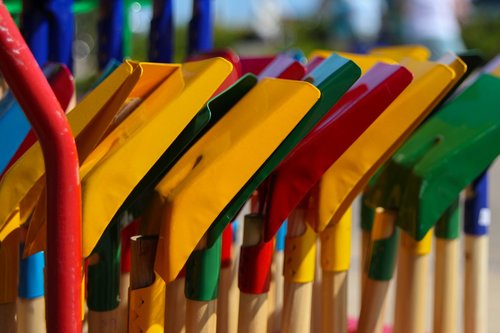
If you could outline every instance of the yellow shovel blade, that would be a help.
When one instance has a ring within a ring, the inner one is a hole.
[[[74,131],[78,150],[80,163],[84,162],[97,144],[101,141],[105,134],[123,115],[122,105],[127,99],[132,100],[142,99],[161,82],[173,74],[178,66],[174,65],[153,65],[128,62],[123,64],[107,79],[86,98],[68,115],[68,119]],[[39,145],[33,147],[15,165],[20,167],[14,172],[8,180],[7,186],[14,184],[14,193],[20,202],[8,219],[2,230],[12,229],[25,222],[34,210],[34,213],[28,234],[28,236],[33,237],[33,230],[39,230],[45,218],[45,185],[43,176],[44,170],[44,163],[37,163],[42,159]],[[32,182],[15,183],[17,178],[26,174],[33,175]],[[131,73],[123,80],[116,76],[116,71],[120,75],[125,69]],[[5,189],[0,185],[0,198]],[[111,96],[104,89],[115,91]],[[19,220],[14,216],[19,215]],[[119,85],[118,90],[115,85]],[[0,236],[4,236],[3,231]],[[27,252],[30,247],[26,247]]]
[[[43,158],[40,145],[36,142],[9,170],[0,181],[0,229],[4,229],[7,221],[19,221],[14,215],[20,215],[23,222],[31,212],[43,186],[42,178],[44,171]],[[67,115],[74,135],[78,136],[90,122],[100,114],[114,107],[118,108],[129,93],[138,78],[134,75],[135,71],[133,65],[125,63],[118,68],[92,92],[75,108]],[[5,235],[2,233],[1,241]],[[22,201],[27,198],[24,203]]]
[[[264,79],[237,103],[226,116],[222,119],[197,142],[175,165],[155,189],[163,197],[166,203],[161,215],[160,236],[156,255],[155,270],[167,283],[175,278],[202,237],[224,208],[270,156],[320,97],[319,89],[306,82],[275,79]]]
[[[359,54],[343,52],[339,52],[327,50],[313,50],[309,57],[311,59],[317,57],[328,58],[331,54],[335,53],[345,58],[352,60],[361,70],[362,74],[364,74],[376,64],[376,63],[381,62],[389,64],[397,64],[397,62],[389,57],[383,56],[384,55]]]
[[[107,226],[126,198],[162,154],[174,141],[230,73],[233,65],[223,59],[219,58],[177,65],[141,64],[146,67],[175,66],[175,70],[143,99],[133,112],[110,133],[89,156],[81,167],[82,189],[83,235],[82,244],[83,256],[89,256]],[[45,237],[34,237],[39,240]],[[38,243],[33,246],[39,247]]]
[[[405,58],[411,58],[415,60],[421,61],[425,61],[429,59],[431,55],[431,53],[429,49],[421,45],[403,45],[399,46],[390,46],[384,47],[374,48],[368,53],[375,55],[383,56],[388,57],[394,60],[399,62]]]
[[[316,220],[318,225],[312,227],[318,232],[323,230],[329,223],[337,223],[357,195],[382,163],[390,157],[403,141],[419,124],[453,86],[465,72],[466,66],[456,55],[448,65],[430,62],[421,62],[407,58],[400,63],[409,69],[414,75],[414,80],[398,98],[384,112],[330,168],[323,176],[320,184],[319,197],[319,216]]]

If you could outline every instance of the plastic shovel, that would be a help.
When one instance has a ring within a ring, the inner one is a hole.
[[[324,332],[342,332],[347,331],[347,316],[345,315],[347,310],[347,275],[350,264],[350,251],[351,233],[352,213],[349,208],[344,214],[338,223],[333,224],[320,234],[321,246],[321,280],[322,296],[320,301],[321,305],[321,312],[322,328]],[[364,73],[375,65],[380,62],[395,64],[395,61],[386,57],[375,55],[362,55],[342,52],[340,54],[354,61],[361,68]],[[319,187],[321,190],[322,198],[330,200],[336,193],[335,188],[329,188],[320,184]],[[315,50],[311,56],[315,57],[327,55],[332,51],[320,50]],[[361,135],[373,135],[369,128]],[[314,191],[315,194],[312,199],[318,201],[317,195],[319,191]],[[331,177],[328,170],[323,177]],[[311,219],[312,228],[316,227],[315,223]],[[375,126],[378,120],[375,120],[371,126]],[[334,181],[327,184],[333,185]],[[314,206],[319,208],[319,204]],[[316,215],[320,212],[312,214]],[[316,216],[314,220],[318,219]]]
[[[498,98],[494,91],[498,89],[499,79],[483,73],[474,83],[437,113],[416,132],[391,160],[379,177],[378,182],[389,181],[384,187],[374,187],[370,193],[370,203],[399,213],[391,213],[399,226],[414,239],[421,240],[439,219],[444,212],[456,199],[460,191],[484,170],[498,154],[497,146],[487,144],[498,140],[499,116],[494,110]],[[450,165],[454,165],[453,170],[448,169]],[[473,114],[470,110],[476,110]],[[387,176],[391,171],[391,177]]]
[[[19,227],[19,221],[23,223],[31,213],[41,192],[44,172],[41,150],[40,145],[36,143],[22,155],[3,177],[0,183],[0,198],[2,198],[0,206],[0,241],[11,231]],[[125,64],[119,68],[97,89],[91,93],[74,109],[68,115],[68,120],[72,126],[73,133],[77,136],[77,142],[79,136],[86,137],[91,128],[95,130],[103,126],[107,126],[111,120],[107,121],[108,118],[112,118],[130,92],[140,76],[139,70],[134,73],[133,65]],[[84,141],[88,144],[99,140],[103,134],[98,132],[95,137],[90,136],[90,140]],[[85,153],[80,148],[79,153],[80,159]],[[87,126],[91,121],[93,126]]]
[[[200,139],[176,164],[157,187],[157,191],[169,203],[161,217],[160,237],[156,257],[156,270],[166,282],[172,281],[180,270],[187,258],[210,225],[224,208],[303,117],[319,97],[319,91],[307,83],[292,81],[265,79],[252,89],[233,107],[231,111]],[[220,240],[209,246],[215,251],[195,251],[187,266],[186,295],[188,299],[187,306],[187,332],[197,331],[203,327],[215,330],[215,321],[210,321],[211,314],[215,314],[214,302],[209,302],[216,296],[218,273],[208,275],[207,269],[212,270],[220,266]],[[201,311],[208,311],[202,320],[194,320],[193,316]],[[206,260],[198,261],[199,256],[206,256]],[[189,274],[192,269],[197,270],[198,274]],[[175,236],[168,230],[175,227]],[[199,279],[193,282],[189,277]],[[197,207],[196,211],[188,207]]]
[[[320,180],[323,174],[342,154],[404,89],[411,80],[411,74],[405,69],[399,66],[379,64],[362,76],[314,130],[299,144],[291,155],[280,166],[273,175],[265,209],[266,223],[264,233],[265,241],[269,241],[274,235],[284,219],[289,216],[289,223],[287,239],[285,245],[285,282],[285,301],[283,310],[282,329],[287,332],[307,330],[310,324],[308,313],[310,308],[310,296],[314,273],[315,233],[304,225],[306,219],[310,219],[307,195]],[[302,316],[291,315],[297,311],[304,312]]]
[[[364,185],[377,168],[387,159],[404,140],[445,96],[454,86],[465,72],[465,65],[456,57],[451,57],[444,62],[450,66],[449,68],[443,64],[413,61],[416,66],[412,68],[416,75],[421,75],[419,80],[415,81],[415,90],[402,101],[404,104],[395,103],[394,107],[399,109],[412,110],[409,118],[402,122],[407,125],[398,130],[392,138],[383,147],[381,156],[376,157],[373,161],[374,166],[365,178],[361,178],[359,182]],[[370,263],[366,267],[368,276],[364,286],[363,302],[360,317],[360,329],[371,330],[376,326],[381,324],[381,308],[385,298],[385,292],[392,274],[387,270],[387,266],[377,261],[375,251],[370,256]],[[372,232],[372,242],[375,238],[382,244],[380,237],[391,238],[395,243],[398,234],[386,230],[386,234],[378,229]],[[424,242],[420,249],[414,248],[416,252],[423,251],[421,256],[428,248]],[[435,89],[429,90],[429,85],[435,85]],[[376,218],[379,224],[385,221]],[[416,304],[408,300],[407,304]],[[404,281],[402,276],[400,281]],[[421,85],[416,86],[417,82]]]
[[[330,78],[328,75],[320,76],[312,76],[316,82],[323,84],[323,88],[329,88],[332,93],[321,99],[315,108],[306,115],[295,129],[279,147],[277,151],[266,161],[265,165],[261,166],[250,183],[249,181],[244,188],[235,193],[236,197],[231,200],[223,209],[222,213],[218,213],[212,218],[209,217],[204,219],[208,221],[213,220],[218,216],[218,223],[211,225],[217,227],[212,231],[208,231],[208,242],[211,247],[213,243],[219,236],[226,225],[230,222],[241,206],[245,203],[247,199],[260,183],[259,177],[264,179],[272,169],[286,154],[293,147],[294,142],[298,141],[321,116],[327,109],[323,110],[320,106],[331,105],[357,77],[354,65],[341,58],[332,58],[328,66],[330,73],[335,73]],[[197,241],[193,241],[188,247],[187,251],[174,267],[176,271],[171,273],[169,279],[173,279],[186,260],[188,255],[196,245]],[[179,255],[180,251],[171,251],[170,256]],[[275,103],[282,103],[287,100],[280,100],[270,99]],[[207,223],[205,229],[201,234],[203,234],[211,223]],[[247,164],[255,167],[255,161]],[[184,238],[182,246],[184,246],[188,238]],[[210,196],[207,202],[211,202],[213,196]],[[295,101],[296,95],[290,95]],[[298,83],[299,87],[304,85],[304,83]],[[211,276],[210,280],[214,280],[213,274]],[[297,83],[288,82],[295,86]],[[191,163],[195,163],[194,156]],[[212,294],[210,299],[216,294]],[[207,300],[205,297],[201,299]],[[256,101],[261,101],[257,98]],[[239,159],[234,160],[239,162]],[[172,248],[177,248],[173,245]],[[172,259],[170,261],[172,266]],[[159,264],[157,259],[157,265]]]

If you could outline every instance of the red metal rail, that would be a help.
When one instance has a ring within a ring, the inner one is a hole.
[[[47,292],[47,332],[81,333],[81,278],[82,274],[81,255],[81,207],[78,157],[74,139],[64,113],[29,49],[14,23],[3,2],[0,0],[0,70],[20,104],[40,141],[44,156],[47,187]]]

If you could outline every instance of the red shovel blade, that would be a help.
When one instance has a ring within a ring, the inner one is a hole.
[[[271,77],[284,79],[297,80],[301,79],[305,75],[306,71],[305,67],[299,62],[287,55],[282,54],[277,56],[262,70],[258,76],[259,81],[260,80],[266,77]]]
[[[267,220],[265,234],[266,241],[270,240],[290,213],[301,201],[327,170],[412,81],[412,74],[403,66],[383,64],[381,63],[376,65],[356,82],[351,88],[312,131],[303,139],[280,165],[271,176],[271,182],[268,194],[265,215]]]

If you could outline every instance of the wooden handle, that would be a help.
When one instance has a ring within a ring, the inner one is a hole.
[[[119,307],[110,311],[96,311],[88,310],[88,333],[115,333],[119,332],[120,325],[119,324],[120,312]]]
[[[385,308],[386,306],[386,297],[390,282],[391,281],[378,281],[369,279],[365,279],[364,287],[365,293],[363,294],[360,314],[357,331],[359,333],[379,333],[383,332]]]
[[[465,266],[464,315],[464,333],[483,333],[487,332],[487,302],[488,284],[487,280],[488,268],[488,236],[477,236],[465,235]]]
[[[128,312],[128,290],[130,286],[130,272],[121,273],[120,280],[120,295],[119,314],[120,318],[119,323],[120,328],[119,331],[124,333],[127,332]]]
[[[459,239],[454,239],[450,240],[436,238],[436,245],[435,271],[434,280],[434,307],[433,332],[438,333],[453,333],[458,331],[457,323],[458,307],[458,278],[459,271],[458,267],[459,261]]]
[[[393,249],[397,235],[395,223],[397,216],[396,212],[385,210],[381,208],[376,209],[371,238],[371,252],[367,257],[368,262],[366,267],[370,266],[370,273],[365,276],[362,289],[363,291],[361,308],[358,325],[358,332],[363,333],[380,332],[383,328],[385,303],[388,289],[392,275],[393,266],[392,261],[394,257]],[[374,255],[378,256],[379,263],[383,263],[385,267],[381,267],[373,266]],[[372,251],[376,244],[375,242],[383,242],[383,245],[379,244],[379,250],[385,250],[379,253]],[[381,276],[377,278],[372,278],[368,275],[370,274],[377,274]]]
[[[364,285],[363,281],[366,276],[367,268],[368,270],[367,265],[369,261],[369,257],[371,241],[371,237],[370,232],[365,230],[361,230],[361,274],[362,278],[360,279],[361,285],[361,291],[360,295],[364,294],[363,293],[363,285]]]
[[[284,287],[284,300],[282,314],[282,322],[281,324],[283,333],[295,333],[310,332],[311,313],[310,311],[311,307],[313,283],[290,283],[285,280]]]
[[[29,299],[18,298],[17,303],[17,333],[46,333],[45,316],[45,297],[37,297],[39,298]]]
[[[234,272],[234,264],[229,267],[221,267],[219,287],[217,310],[217,332],[222,333],[237,332],[237,320],[238,314],[236,306],[239,302],[234,302],[233,290]],[[236,289],[238,292],[238,299],[239,297],[239,292],[236,284]],[[235,327],[232,322],[236,323]]]
[[[6,303],[0,304],[0,328],[1,326],[3,332],[10,333],[16,333],[17,328],[16,325],[16,302],[9,302],[11,303]]]
[[[342,333],[347,332],[347,281],[348,271],[334,272],[322,270],[322,290],[321,294],[322,296],[322,332],[326,333],[337,332]]]
[[[393,332],[399,332],[420,333],[425,331],[425,311],[428,305],[426,302],[428,283],[429,261],[429,256],[428,252],[422,254],[416,253],[415,248],[424,242],[430,242],[426,238],[420,242],[413,240],[409,234],[402,232],[400,242],[401,246],[399,252],[396,292],[396,300]],[[433,237],[431,231],[426,237]]]
[[[184,333],[186,330],[186,298],[184,293],[185,283],[185,278],[178,278],[166,285],[165,311],[164,328],[165,332],[172,333]]]
[[[238,325],[238,333],[258,333],[267,331],[268,307],[267,305],[268,301],[268,293],[260,294],[249,294],[241,292],[240,295],[240,305]]]
[[[296,333],[309,332],[311,325],[311,314],[312,300],[313,282],[298,283],[290,281],[285,274],[284,287],[284,295],[281,326],[283,333]],[[301,208],[296,208],[290,215],[288,221],[287,243],[291,237],[295,237],[303,235],[306,231],[306,226],[304,222],[306,217],[306,210]]]
[[[272,270],[273,274],[271,282],[271,286],[269,294],[269,328],[268,332],[273,333],[281,331],[281,323],[283,303],[284,279],[283,275],[284,255],[284,251],[276,251],[273,256],[273,265]]]
[[[186,299],[186,333],[216,333],[216,323],[217,301],[203,302]]]

